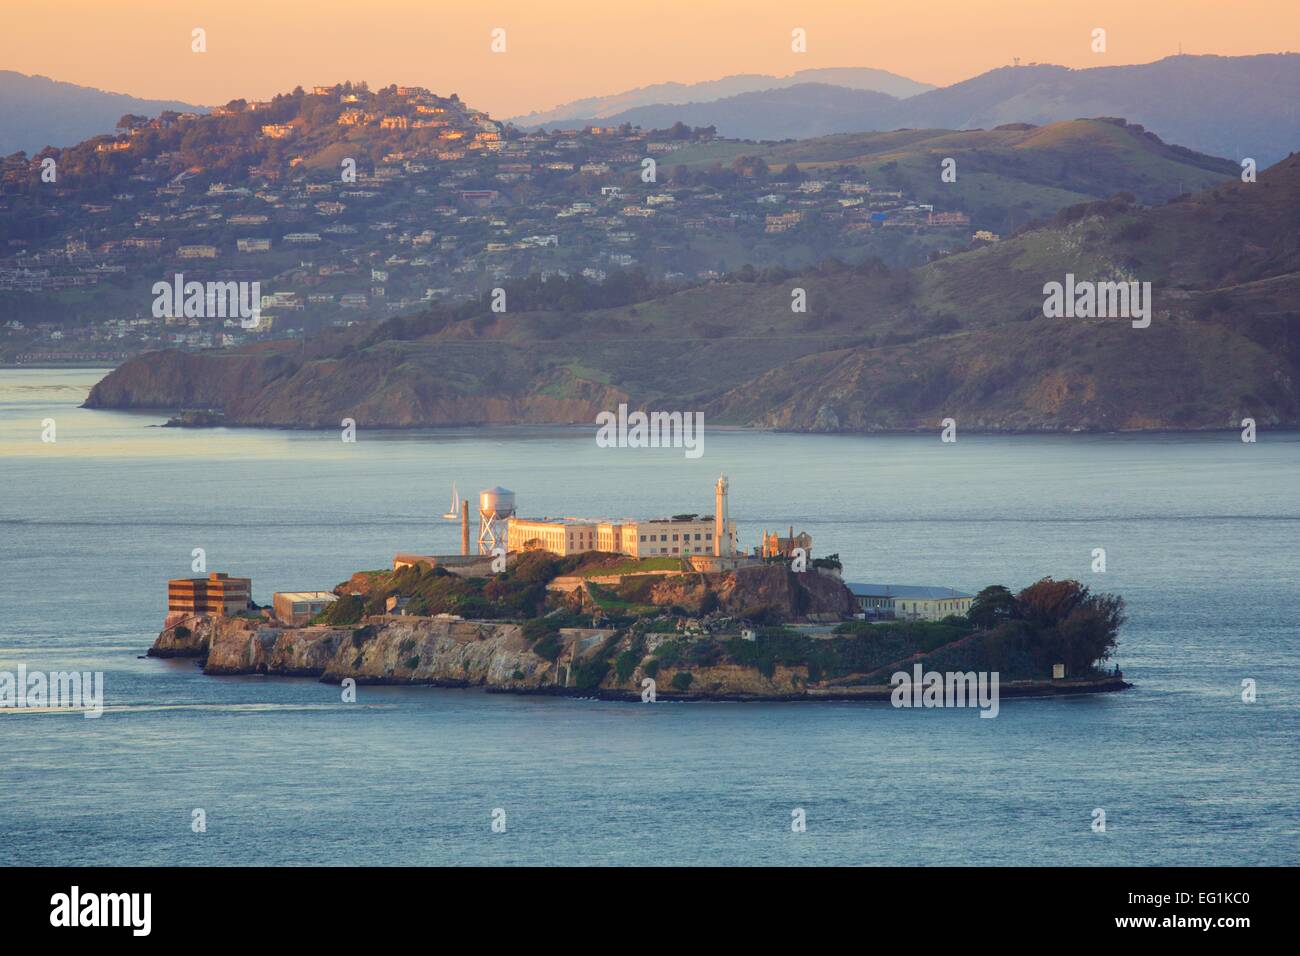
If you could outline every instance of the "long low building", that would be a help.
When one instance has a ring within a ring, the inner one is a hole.
[[[302,592],[276,592],[273,596],[273,605],[276,617],[285,624],[300,625],[307,624],[338,598],[333,592],[304,591]]]
[[[924,620],[940,620],[951,615],[964,616],[970,609],[973,596],[951,588],[907,585],[863,583],[846,583],[863,613],[869,618]]]
[[[715,519],[712,515],[700,517],[692,515],[672,518],[611,520],[583,518],[508,518],[508,546],[510,552],[539,548],[561,556],[589,551],[615,552],[635,557],[714,554]],[[734,553],[734,538],[730,544],[724,543],[725,553]]]
[[[736,556],[736,526],[730,519],[728,502],[729,484],[725,474],[715,482],[715,515],[682,514],[664,518],[619,520],[569,517],[557,518],[521,518],[514,514],[514,493],[500,488],[482,493],[508,505],[506,544],[508,550],[515,552],[538,549],[562,556],[591,551],[619,553],[634,557],[680,556],[685,557],[710,555],[729,559]]]

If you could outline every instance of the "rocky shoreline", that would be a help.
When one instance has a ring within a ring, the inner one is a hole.
[[[367,617],[356,627],[288,627],[255,618],[196,616],[181,619],[163,630],[147,653],[153,658],[197,658],[207,675],[263,674],[290,677],[314,677],[331,684],[352,678],[357,684],[484,688],[487,692],[580,697],[614,701],[641,701],[644,678],[654,676],[657,700],[750,702],[835,701],[889,701],[893,687],[877,682],[856,684],[842,677],[833,681],[812,679],[806,667],[777,665],[768,677],[755,668],[729,663],[685,667],[657,666],[653,634],[632,669],[608,668],[597,681],[583,678],[584,665],[610,653],[616,642],[628,640],[612,630],[564,628],[559,653],[553,660],[535,653],[518,623],[461,620],[449,617]],[[1118,675],[1076,680],[1004,682],[999,690],[1002,698],[1050,697],[1113,692],[1132,687]],[[690,674],[686,688],[673,681],[681,673]]]

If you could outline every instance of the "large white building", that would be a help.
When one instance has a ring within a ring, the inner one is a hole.
[[[513,515],[508,518],[507,547],[511,552],[539,548],[558,555],[567,555],[590,551],[620,553],[635,557],[710,555],[732,556],[736,553],[735,525],[728,517],[726,478],[721,477],[715,489],[716,514],[701,516],[693,514],[662,518],[617,520],[572,517],[554,518],[521,518]]]
[[[636,557],[702,554],[714,554],[715,516],[670,518],[609,520],[570,517],[560,518],[510,518],[508,522],[508,549],[515,552],[539,547],[559,556],[588,551],[616,552]]]

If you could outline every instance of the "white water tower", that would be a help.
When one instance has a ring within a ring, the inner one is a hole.
[[[508,519],[516,514],[515,493],[500,486],[496,487],[480,492],[479,501],[479,520],[478,549],[480,554],[491,554],[494,548],[508,548]]]

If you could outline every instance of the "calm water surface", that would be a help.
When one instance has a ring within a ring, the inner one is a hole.
[[[108,709],[102,718],[0,710],[0,864],[553,864],[1298,864],[1300,692],[1296,599],[1300,591],[1300,435],[1263,432],[1255,446],[1221,435],[1021,437],[830,437],[708,431],[702,460],[668,450],[596,449],[590,430],[517,429],[360,432],[354,445],[333,433],[157,429],[166,416],[78,409],[99,371],[0,370],[0,670],[103,670]],[[330,588],[357,569],[387,567],[395,550],[456,550],[459,527],[440,521],[454,479],[463,493],[500,483],[516,491],[521,513],[641,516],[713,510],[712,483],[720,471],[732,477],[731,507],[744,543],[789,524],[813,533],[816,553],[840,553],[849,579],[978,587],[995,582],[1018,588],[1048,573],[1123,594],[1130,609],[1118,660],[1135,691],[1068,701],[1005,701],[995,721],[964,711],[903,711],[879,704],[631,704],[493,695],[473,690],[361,687],[357,704],[341,704],[338,688],[309,680],[204,677],[191,662],[141,659],[165,615],[165,579],[189,574],[192,548],[206,548],[209,567],[251,576],[259,604],[277,590]],[[1108,572],[1090,573],[1092,548],[1107,548]],[[1242,679],[1258,681],[1259,702],[1241,703]],[[806,809],[807,833],[789,832],[793,807]],[[192,809],[207,811],[207,833],[190,832]],[[495,807],[507,810],[507,833],[490,832]],[[1107,833],[1090,832],[1095,807],[1107,811]],[[57,442],[41,442],[43,419],[55,419]]]

